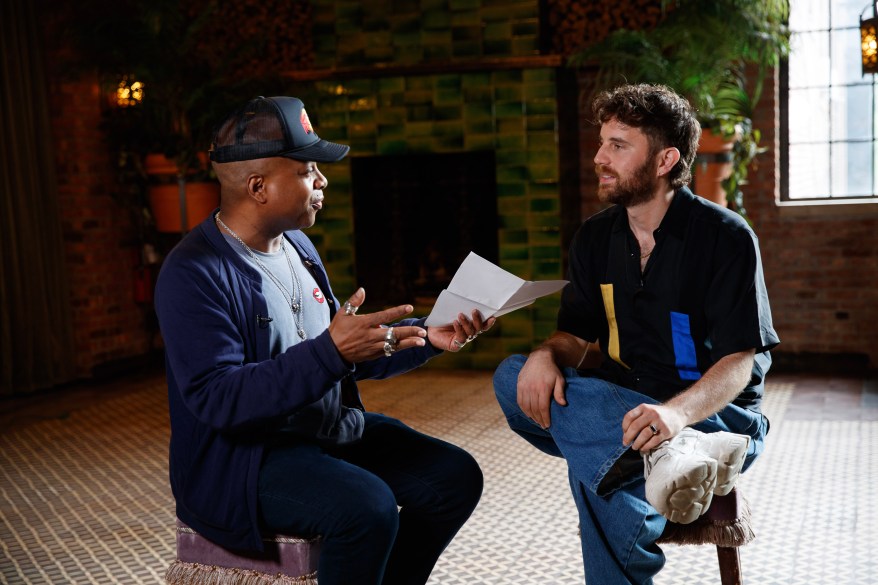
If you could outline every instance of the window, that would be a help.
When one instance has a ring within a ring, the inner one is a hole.
[[[878,160],[876,110],[876,75],[861,75],[859,17],[868,1],[868,17],[872,10],[871,0],[790,0],[791,52],[788,63],[782,72],[787,90],[782,105],[782,118],[786,118],[786,126],[782,130],[782,161],[787,171],[784,175],[783,199],[790,201],[865,198],[878,199]]]

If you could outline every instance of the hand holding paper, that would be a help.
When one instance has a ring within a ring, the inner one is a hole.
[[[438,326],[445,325],[455,320],[460,312],[469,315],[472,309],[479,309],[483,319],[500,316],[533,303],[535,299],[554,293],[563,288],[569,282],[565,280],[537,281],[526,281],[504,270],[471,251],[455,274],[447,289],[442,291],[425,323],[426,326]]]

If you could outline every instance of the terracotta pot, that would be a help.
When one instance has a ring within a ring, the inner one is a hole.
[[[144,170],[149,175],[177,175],[177,162],[161,153],[149,153],[144,158]],[[198,152],[197,157],[199,164],[199,169],[204,170],[208,168],[209,162],[208,154],[205,152]],[[197,169],[189,169],[189,173],[194,173]]]
[[[147,174],[154,175],[175,175],[177,172],[177,167],[175,161],[160,153],[150,153],[145,156],[144,161],[144,169]]]
[[[732,171],[732,157],[731,153],[734,143],[734,139],[728,139],[707,129],[703,130],[695,163],[693,167],[694,189],[695,193],[721,206],[727,206],[726,194],[721,183],[729,177]]]
[[[185,187],[186,211],[186,225],[184,230],[181,226],[180,192],[178,183],[161,184],[150,186],[148,191],[151,209],[154,217],[157,230],[161,232],[176,232],[189,231],[201,222],[219,205],[220,187],[217,182],[186,182]]]

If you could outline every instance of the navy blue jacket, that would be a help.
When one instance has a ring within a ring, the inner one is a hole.
[[[224,239],[211,215],[170,251],[161,269],[156,288],[156,310],[166,350],[167,376],[171,428],[169,472],[178,518],[209,539],[228,548],[262,550],[257,517],[257,481],[264,445],[269,434],[285,424],[287,417],[340,385],[346,407],[363,409],[354,379],[381,379],[409,371],[442,352],[429,345],[400,352],[393,356],[361,363],[349,368],[339,355],[328,331],[298,344],[273,357],[269,354],[269,328],[260,327],[260,318],[269,314],[261,288],[262,278]],[[299,230],[284,234],[312,272],[329,304],[331,317],[340,306],[330,287],[324,266],[312,242]],[[405,319],[402,325],[423,324],[423,320]]]

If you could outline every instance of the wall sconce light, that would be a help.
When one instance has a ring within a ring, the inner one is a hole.
[[[136,80],[131,75],[123,75],[119,80],[117,85],[111,98],[112,105],[123,108],[135,106],[141,103],[143,98],[144,84]]]
[[[872,17],[864,20],[863,16],[870,5],[867,5],[860,14],[860,25],[862,60],[862,75],[869,73],[878,73],[878,3],[874,0],[871,4],[873,9]]]

